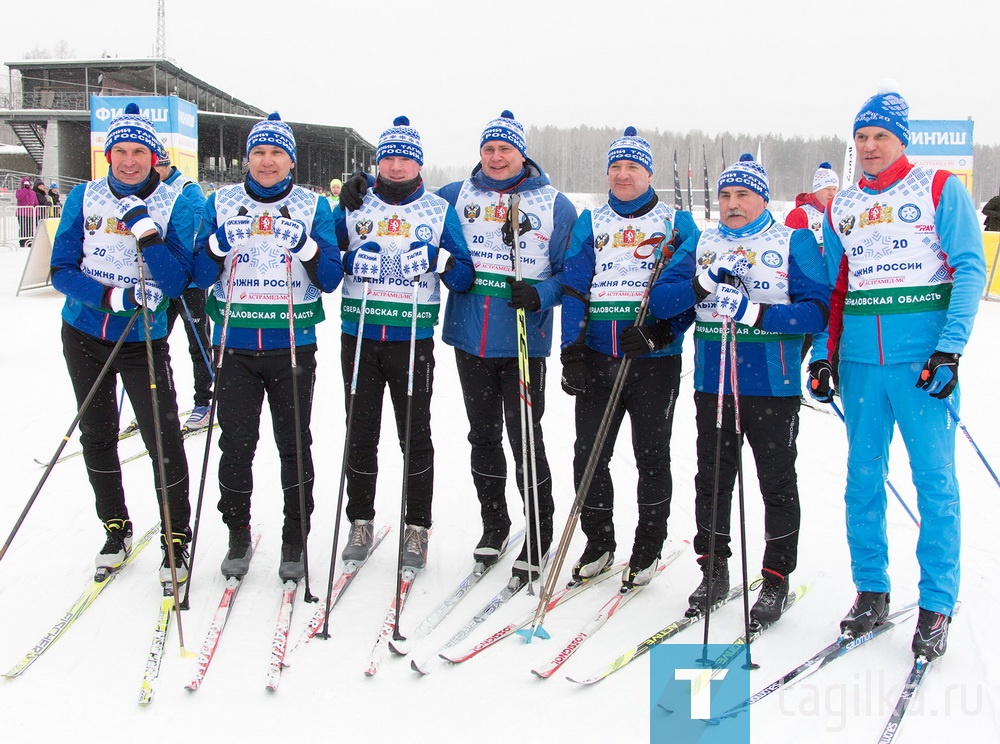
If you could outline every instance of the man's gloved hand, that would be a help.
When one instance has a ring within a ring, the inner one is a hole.
[[[810,395],[819,402],[826,403],[830,403],[834,400],[832,383],[833,371],[831,364],[826,360],[819,360],[811,363],[808,368],[809,390]]]
[[[508,304],[510,308],[518,309],[522,308],[530,312],[536,311],[540,308],[541,304],[540,298],[538,292],[532,285],[525,281],[517,281],[508,276],[507,281],[510,286],[511,296],[511,300]]]
[[[149,215],[145,201],[131,194],[119,200],[116,209],[116,215],[118,220],[126,225],[137,240],[151,230],[159,234],[156,224]]]
[[[589,394],[591,378],[584,356],[585,345],[581,342],[575,342],[562,349],[560,356],[562,367],[561,386],[566,393],[573,396]]]
[[[342,186],[340,195],[339,206],[346,211],[353,211],[359,209],[362,205],[364,197],[368,190],[368,183],[367,176],[363,173],[354,173]]]
[[[219,226],[209,241],[209,249],[219,258],[224,258],[229,251],[242,249],[250,240],[252,228],[252,219],[247,216],[236,216],[228,219]]]
[[[139,285],[129,288],[111,287],[107,293],[107,303],[113,312],[130,312],[143,305],[150,311],[156,311],[166,304],[164,294],[155,284],[152,280],[146,280],[144,294]]]
[[[363,279],[376,280],[381,276],[381,256],[379,244],[374,242],[366,242],[357,250],[345,256],[345,269],[348,273]]]
[[[960,355],[955,353],[950,353],[935,351],[930,357],[922,369],[916,386],[927,391],[933,397],[941,399],[947,398],[958,384],[958,367]]]
[[[281,249],[298,255],[307,242],[308,235],[305,223],[299,220],[281,216],[274,219],[272,226],[275,244]],[[313,256],[305,257],[299,256],[303,260],[307,260]],[[315,249],[310,252],[315,255]]]
[[[410,279],[414,278],[431,270],[431,265],[437,261],[437,248],[426,241],[416,241],[410,243],[409,249],[401,255],[401,269],[404,277]]]
[[[743,277],[751,270],[752,264],[745,256],[731,252],[717,257],[704,273],[698,276],[698,281],[706,292],[712,293],[720,283],[724,283],[729,277]]]
[[[674,339],[674,335],[668,320],[660,320],[653,324],[633,325],[626,328],[622,333],[620,339],[620,347],[626,357],[633,358],[653,353],[667,347]]]
[[[749,300],[745,294],[735,287],[725,284],[719,284],[716,290],[716,312],[719,316],[730,317],[738,323],[752,327],[757,320],[760,312],[760,305]]]

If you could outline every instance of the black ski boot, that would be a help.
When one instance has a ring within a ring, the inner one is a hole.
[[[787,577],[771,569],[763,568],[762,573],[762,582],[758,599],[750,610],[751,621],[756,623],[762,628],[766,628],[775,622],[780,618],[786,603],[789,590],[789,581]]]
[[[713,605],[728,593],[730,588],[730,583],[727,559],[719,556],[704,555],[697,558],[703,573],[703,580],[696,589],[689,597],[689,609],[686,614],[691,617],[704,613],[709,605]],[[709,582],[711,574],[712,592],[709,602]]]
[[[879,625],[883,624],[888,616],[890,597],[889,592],[870,592],[862,591],[857,594],[856,599],[850,611],[843,619],[840,624],[841,633],[847,637],[856,638],[863,636]]]
[[[929,661],[942,656],[946,651],[948,634],[951,621],[951,617],[935,612],[920,608],[916,629],[912,640],[911,649],[916,657],[923,656]]]

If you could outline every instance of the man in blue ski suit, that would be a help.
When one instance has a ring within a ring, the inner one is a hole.
[[[859,183],[840,192],[829,205],[823,229],[826,267],[833,291],[828,354],[839,351],[839,378],[849,441],[846,499],[847,532],[857,599],[841,625],[842,632],[857,638],[886,620],[889,608],[888,554],[885,481],[894,426],[898,426],[909,454],[921,522],[916,554],[920,565],[919,616],[912,644],[913,654],[931,659],[945,653],[948,629],[958,595],[960,539],[959,495],[955,469],[955,428],[942,397],[959,406],[958,363],[969,337],[986,278],[982,238],[971,197],[960,181],[948,171],[913,167],[904,154],[909,138],[907,102],[894,90],[883,90],[866,102],[854,121],[854,140],[864,174]],[[821,399],[830,395],[831,365],[810,366],[810,390]]]

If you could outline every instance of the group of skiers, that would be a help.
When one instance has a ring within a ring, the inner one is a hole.
[[[898,92],[885,90],[866,100],[853,125],[862,179],[843,190],[827,162],[817,171],[813,193],[783,226],[769,212],[768,174],[747,154],[718,178],[719,224],[700,232],[690,214],[658,201],[651,145],[630,126],[608,147],[608,203],[580,214],[528,155],[523,127],[509,110],[487,123],[480,138],[480,161],[468,178],[430,193],[423,187],[421,135],[405,116],[396,118],[377,140],[377,175],[357,173],[340,186],[338,204],[294,184],[295,133],[276,113],[254,125],[247,139],[245,181],[217,188],[201,204],[175,170],[158,173],[164,154],[151,123],[131,103],[109,129],[105,147],[110,173],[70,192],[52,252],[53,285],[65,295],[63,350],[79,403],[94,394],[79,423],[84,457],[107,538],[96,565],[110,572],[122,564],[133,540],[117,454],[116,375],[122,379],[151,458],[163,524],[162,582],[184,582],[188,572],[189,479],[166,342],[168,301],[207,290],[216,399],[202,397],[203,426],[213,405],[220,423],[219,509],[230,534],[222,574],[242,578],[250,564],[252,468],[266,394],[279,458],[284,505],[280,579],[303,578],[314,482],[310,427],[316,372],[317,324],[326,318],[322,298],[342,284],[341,362],[347,423],[345,454],[348,531],[343,560],[364,561],[372,549],[383,391],[388,387],[405,464],[401,566],[420,570],[426,562],[435,481],[430,409],[435,364],[434,330],[447,287],[441,338],[454,352],[469,427],[470,465],[483,525],[473,558],[485,566],[497,562],[511,536],[503,430],[515,456],[515,480],[525,507],[527,533],[511,577],[523,584],[541,575],[552,540],[555,505],[542,428],[555,307],[561,307],[561,386],[575,401],[574,477],[586,546],[571,574],[583,582],[611,568],[617,548],[609,464],[624,415],[629,414],[638,479],[638,519],[622,584],[627,588],[649,582],[659,565],[672,498],[670,443],[686,333],[693,328],[697,451],[695,548],[704,578],[688,599],[693,612],[703,612],[728,594],[732,496],[744,433],[750,443],[765,505],[765,547],[753,622],[766,626],[781,618],[796,562],[800,514],[795,468],[804,336],[813,336],[807,390],[820,401],[842,400],[848,429],[847,526],[857,597],[840,628],[857,637],[886,620],[889,604],[885,484],[889,441],[897,424],[909,450],[921,518],[919,618],[912,651],[931,659],[943,653],[958,591],[958,491],[954,466],[954,430],[942,397],[958,405],[958,367],[986,277],[981,237],[970,196],[954,175],[912,166],[906,158],[908,107]]]

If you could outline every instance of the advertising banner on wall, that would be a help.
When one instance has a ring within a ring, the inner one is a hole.
[[[198,177],[198,153],[197,106],[192,103],[174,96],[91,96],[91,178],[98,178],[107,175],[107,163],[104,153],[105,140],[112,120],[122,114],[127,104],[133,102],[139,107],[141,113],[152,121],[161,143],[170,155],[171,161],[183,174],[196,181]]]
[[[973,188],[973,130],[974,122],[970,120],[909,120],[910,141],[904,153],[911,162],[922,167],[946,169],[955,174],[966,185],[971,195]]]

